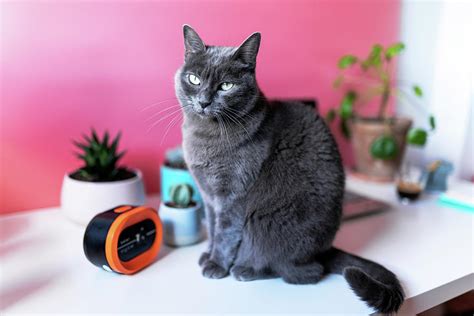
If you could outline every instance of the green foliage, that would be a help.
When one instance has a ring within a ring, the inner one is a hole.
[[[436,125],[435,118],[433,115],[430,115],[429,120],[429,122],[431,130],[435,130],[436,129]]]
[[[353,116],[353,107],[354,103],[357,98],[356,92],[350,91],[345,95],[340,105],[339,111],[339,115],[340,115],[342,119],[347,119]]]
[[[426,130],[419,128],[413,128],[409,130],[407,137],[407,142],[412,145],[419,146],[423,146],[426,144],[427,138],[427,134]]]
[[[421,97],[423,96],[423,92],[421,88],[417,85],[414,85],[413,88],[413,92],[414,92],[416,96]]]
[[[346,139],[349,139],[351,137],[351,133],[348,122],[348,119],[341,119],[340,122],[340,129],[343,135]]]
[[[78,159],[79,158],[84,162],[84,166],[78,170],[81,177],[88,181],[113,181],[119,172],[117,165],[118,161],[122,158],[125,153],[124,151],[117,153],[117,150],[120,138],[120,133],[118,133],[114,140],[109,145],[109,133],[106,131],[101,141],[96,132],[92,128],[91,132],[91,136],[83,135],[83,141],[74,141],[75,146],[83,152],[77,154]]]
[[[327,113],[326,115],[326,119],[327,123],[329,123],[333,122],[336,117],[336,111],[334,109],[330,109]]]
[[[370,151],[372,156],[377,159],[386,160],[394,159],[397,155],[399,151],[397,143],[392,135],[384,135],[375,139],[371,146]]]
[[[173,202],[174,206],[181,208],[186,208],[190,206],[192,201],[193,189],[189,184],[179,184],[175,185],[170,188],[170,193],[171,201]]]
[[[345,69],[353,65],[358,61],[357,57],[356,57],[352,55],[346,55],[342,57],[341,57],[338,63],[339,68],[341,69]]]
[[[387,48],[385,52],[385,56],[388,61],[392,59],[394,57],[398,55],[403,51],[405,47],[404,43],[396,43],[388,47]]]
[[[403,85],[398,87],[397,81],[394,77],[395,71],[392,69],[393,59],[401,54],[405,48],[404,43],[398,42],[385,47],[379,44],[374,44],[371,49],[367,57],[363,58],[350,54],[345,55],[340,58],[337,65],[341,71],[333,83],[333,88],[338,89],[347,88],[336,111],[330,110],[327,114],[327,122],[333,122],[338,115],[340,117],[339,126],[342,133],[346,138],[350,137],[349,122],[351,119],[359,117],[357,107],[364,102],[368,102],[376,97],[380,98],[377,119],[385,124],[390,124],[387,115],[388,104],[393,96],[398,96],[409,95],[402,89]],[[371,152],[374,157],[380,159],[394,159],[399,152],[398,147],[393,138],[391,132],[387,128],[387,134],[377,139],[372,145]],[[411,136],[407,138],[409,144],[421,146],[426,142],[427,134],[422,134],[427,131],[419,127],[416,133],[413,131]],[[423,89],[418,85],[414,84],[405,88],[411,89],[415,96],[422,98],[423,94]],[[357,78],[352,70],[348,73],[348,69],[355,65],[359,65],[363,71],[363,75]],[[435,118],[431,115],[428,122],[431,130],[436,129]],[[412,99],[407,99],[410,103],[417,105]],[[357,91],[354,91],[354,87],[357,87]]]
[[[361,64],[362,69],[365,71],[369,69],[371,67],[377,67],[381,65],[382,64],[381,55],[383,51],[383,47],[379,44],[374,44],[376,45],[373,45],[372,49],[369,55]]]

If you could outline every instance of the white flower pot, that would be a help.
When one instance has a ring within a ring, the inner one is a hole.
[[[198,242],[203,238],[202,219],[202,204],[197,201],[195,206],[187,208],[178,208],[169,206],[162,202],[160,205],[159,215],[162,221],[164,233],[163,239],[166,244],[170,246],[184,246],[193,244]]]
[[[86,226],[92,218],[97,214],[113,208],[119,205],[141,205],[145,203],[145,191],[142,177],[142,173],[138,170],[133,170],[137,175],[132,178],[124,180],[109,182],[92,182],[82,181],[70,178],[68,173],[64,177],[61,194],[61,209],[66,216],[73,221]]]

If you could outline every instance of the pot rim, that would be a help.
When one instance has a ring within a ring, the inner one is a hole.
[[[173,167],[165,164],[164,162],[160,167],[163,169],[167,169],[176,171],[180,171],[189,172],[189,170],[187,167],[186,169]]]
[[[109,186],[126,184],[135,182],[140,181],[142,181],[143,177],[143,175],[140,169],[132,168],[128,169],[135,173],[135,176],[131,178],[122,180],[112,181],[99,182],[85,181],[74,179],[70,177],[71,172],[66,172],[64,179],[73,183],[80,184],[88,185],[101,186]]]
[[[171,210],[175,210],[178,212],[189,212],[199,210],[201,206],[201,203],[198,201],[193,201],[197,204],[195,206],[186,208],[177,208],[170,206],[167,205],[168,202],[163,202],[164,201],[160,202],[160,204],[161,207],[165,207]]]
[[[413,119],[409,117],[403,116],[392,116],[384,119],[381,119],[377,117],[355,117],[351,118],[352,123],[361,123],[371,125],[376,125],[385,124],[387,121],[389,124],[398,123],[406,123],[408,124],[413,122]]]

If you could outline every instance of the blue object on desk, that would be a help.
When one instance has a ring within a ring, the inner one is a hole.
[[[447,189],[447,179],[449,175],[454,169],[452,163],[445,161],[441,160],[436,162],[435,161],[436,166],[433,171],[427,172],[427,176],[428,176],[425,188],[425,191],[430,192],[445,192]]]
[[[474,213],[474,207],[470,205],[449,197],[444,194],[439,197],[439,202],[448,206],[456,208],[461,210],[470,212]]]
[[[192,186],[194,190],[192,200],[198,202],[202,201],[199,191],[195,182],[190,173],[187,169],[182,169],[174,168],[164,165],[162,165],[160,169],[161,183],[161,200],[164,202],[170,202],[170,189],[173,185],[186,183]]]

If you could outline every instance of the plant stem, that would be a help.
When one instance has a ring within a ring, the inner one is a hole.
[[[386,118],[386,113],[390,96],[390,87],[387,81],[384,85],[381,101],[381,103],[379,109],[378,118],[383,120],[384,119]]]

